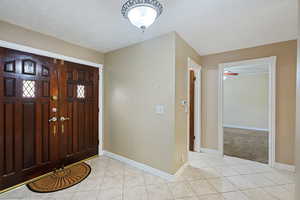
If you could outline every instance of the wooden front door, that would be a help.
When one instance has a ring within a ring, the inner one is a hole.
[[[194,71],[191,70],[190,73],[190,98],[189,102],[190,106],[189,123],[189,149],[190,151],[194,151],[194,145],[195,137],[194,128],[194,124],[195,116],[194,118],[195,112],[194,113],[195,107],[195,81],[196,79]]]
[[[4,48],[0,48],[0,191],[4,189],[64,166],[92,156],[98,153],[98,118],[98,70],[91,67],[69,63],[65,64],[54,59]],[[83,85],[84,98],[78,98],[82,91],[78,89],[78,85]],[[72,71],[74,79],[70,80],[68,71]],[[69,83],[72,83],[72,91],[65,89],[69,87]],[[93,95],[89,92],[91,84],[94,91]],[[85,78],[82,81],[81,72],[83,72]],[[81,69],[79,74],[78,69]]]
[[[98,101],[99,69],[69,62],[64,62],[60,67],[60,93],[59,102],[60,106],[59,113],[60,118],[59,121],[59,125],[61,134],[60,151],[60,156],[65,165],[94,155],[98,153]]]

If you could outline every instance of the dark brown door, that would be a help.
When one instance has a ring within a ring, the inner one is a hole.
[[[98,154],[98,69],[86,66],[65,62],[57,61],[54,59],[13,50],[0,47],[0,190],[25,181],[51,171],[64,165],[70,164],[92,156]]]
[[[60,67],[60,93],[59,102],[60,106],[59,113],[60,117],[59,124],[61,136],[60,151],[60,156],[65,164],[73,163],[77,161],[97,154],[98,152],[98,94],[99,70],[96,68],[86,66],[69,62],[64,62]]]
[[[194,143],[195,139],[194,128],[194,121],[195,99],[194,101],[195,97],[195,75],[194,71],[191,70],[190,73],[190,100],[189,104],[190,104],[189,127],[189,149],[190,151],[194,151]]]
[[[0,168],[1,182],[0,189],[19,183],[32,176],[44,173],[45,169],[53,168],[57,158],[55,151],[55,135],[53,135],[54,124],[47,123],[49,119],[53,116],[50,111],[51,106],[55,106],[50,100],[50,96],[57,92],[57,73],[56,68],[52,59],[3,48],[0,48],[0,108]]]

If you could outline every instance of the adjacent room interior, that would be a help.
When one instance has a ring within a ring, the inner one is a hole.
[[[76,200],[80,199],[99,200],[294,200],[298,187],[296,177],[297,145],[296,123],[297,77],[298,20],[297,0],[281,1],[230,1],[132,0],[106,1],[100,0],[81,1],[77,0],[45,0],[41,2],[37,0],[1,0],[0,5],[0,199],[13,200],[43,199]]]
[[[223,89],[223,111],[224,109],[223,118],[224,155],[232,156],[264,163],[268,164],[269,160],[268,156],[269,148],[269,115],[268,107],[269,101],[269,67],[266,65],[259,65],[255,66],[246,66],[228,67],[224,68]]]

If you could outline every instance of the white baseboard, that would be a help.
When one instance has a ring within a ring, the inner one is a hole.
[[[167,180],[173,180],[176,176],[160,170],[138,162],[127,158],[113,153],[107,151],[103,151],[104,155],[114,159],[117,160],[118,160],[132,166],[149,173],[154,175],[158,176]]]
[[[205,153],[213,154],[216,155],[221,156],[222,155],[220,151],[213,149],[204,148],[200,148],[200,152]]]
[[[223,127],[226,128],[231,128],[244,129],[248,130],[261,131],[270,131],[267,129],[253,127],[241,126],[227,124],[223,124]]]
[[[182,174],[187,166],[189,165],[189,162],[187,162],[183,164],[180,168],[175,174],[173,178],[178,177],[181,175],[182,175]]]
[[[274,164],[274,168],[282,170],[287,170],[288,171],[295,172],[295,166],[293,165],[289,165],[281,163],[275,162]]]

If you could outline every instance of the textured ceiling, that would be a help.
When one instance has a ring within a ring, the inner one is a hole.
[[[120,12],[121,4],[121,0],[0,0],[0,19],[15,24],[76,44],[103,52],[107,52],[158,36],[171,31],[177,31],[200,55],[204,55],[276,42],[289,40],[297,38],[297,0],[161,0],[165,8],[164,12],[157,22],[153,25],[143,34],[122,17]]]

